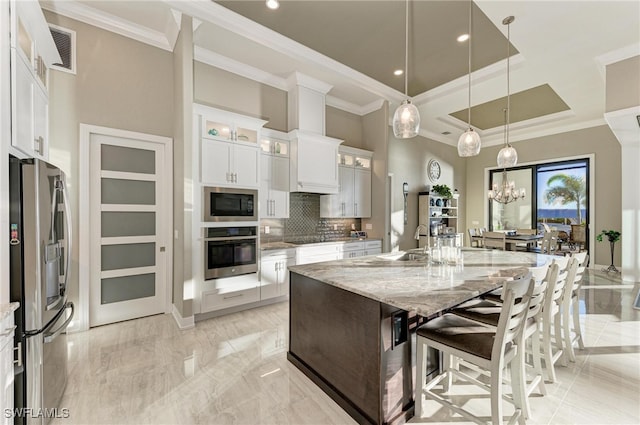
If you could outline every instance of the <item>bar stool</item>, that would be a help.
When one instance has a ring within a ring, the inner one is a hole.
[[[556,377],[554,365],[562,358],[562,365],[566,365],[564,346],[561,323],[561,304],[568,278],[573,278],[577,265],[577,260],[569,257],[558,257],[552,262],[557,265],[559,271],[555,279],[551,278],[548,284],[553,286],[553,290],[547,293],[543,307],[542,322],[542,347],[543,357],[548,378],[551,383],[556,382]],[[567,265],[565,269],[562,268],[565,263]]]
[[[418,328],[416,336],[417,348],[415,402],[415,412],[417,417],[421,417],[423,406],[423,395],[476,422],[480,419],[431,390],[444,380],[444,390],[448,391],[453,373],[462,379],[482,387],[490,392],[492,425],[502,424],[503,373],[506,367],[510,367],[512,379],[512,401],[517,408],[510,419],[510,423],[517,421],[524,425],[524,417],[520,408],[523,404],[521,389],[522,371],[518,362],[518,352],[521,348],[518,344],[521,337],[535,285],[531,275],[507,283],[503,292],[503,299],[497,327],[492,327],[449,313],[426,323]],[[432,347],[442,352],[445,359],[444,371],[430,382],[426,382],[426,347]],[[490,373],[490,385],[486,384],[462,372],[450,367],[452,357],[458,358]]]
[[[572,256],[578,264],[573,275],[569,274],[565,288],[561,307],[562,315],[563,339],[563,347],[570,361],[575,363],[576,359],[573,346],[577,341],[579,349],[583,350],[584,346],[579,319],[579,292],[582,285],[582,279],[589,258],[586,253],[580,253]]]
[[[528,398],[537,387],[540,394],[546,395],[541,361],[540,338],[539,330],[542,322],[542,309],[548,286],[549,279],[554,279],[558,272],[558,266],[554,264],[546,264],[542,266],[529,269],[536,284],[531,299],[525,325],[518,344],[522,349],[518,351],[518,363],[523,372],[519,394],[523,394],[521,409],[526,419],[532,417]],[[501,307],[489,300],[476,299],[463,304],[452,310],[454,314],[492,326],[497,326]],[[526,344],[527,340],[532,340],[532,359],[533,377],[530,383],[527,383],[526,365]]]

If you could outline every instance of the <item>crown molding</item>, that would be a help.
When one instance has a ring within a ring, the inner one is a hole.
[[[194,46],[194,59],[204,63],[252,80],[284,91],[288,90],[287,80],[264,71],[227,57],[198,46]]]
[[[381,108],[385,100],[383,99],[379,99],[370,103],[366,105],[362,106],[337,98],[333,96],[327,95],[325,99],[326,105],[357,115],[362,116],[378,110]]]
[[[51,3],[42,3],[42,8],[63,16],[127,37],[171,52],[173,47],[165,34],[134,23],[124,19],[98,10],[75,1],[56,1]]]
[[[461,77],[422,93],[412,98],[412,102],[418,106],[424,104],[443,98],[457,92],[468,90],[469,78],[467,73]],[[506,58],[498,62],[489,65],[478,70],[472,72],[471,77],[472,81],[472,85],[479,84],[492,79],[499,75],[506,74]],[[524,56],[520,53],[510,57],[510,66],[512,72],[523,66],[525,62]]]
[[[403,100],[404,94],[333,59],[319,53],[274,31],[244,17],[214,2],[207,0],[193,0],[188,2],[177,0],[167,0],[166,3],[190,15],[214,24],[240,35],[260,45],[286,55],[294,59],[304,61],[338,74],[342,77],[348,79],[350,83],[381,98],[399,102]]]
[[[595,57],[595,60],[598,65],[598,69],[603,79],[606,79],[606,68],[608,65],[640,55],[640,43],[635,43],[624,47],[604,54],[599,56]]]
[[[274,75],[259,69],[234,60],[199,46],[194,46],[194,60],[216,67],[254,81],[276,88],[280,90],[287,91],[291,89],[291,81]],[[366,105],[362,106],[340,99],[336,97],[327,95],[326,98],[326,105],[348,112],[362,116],[378,109],[382,106],[384,99],[378,100]],[[318,87],[329,86],[318,80],[313,81],[323,84]],[[307,83],[302,85],[309,87]]]
[[[295,70],[286,80],[288,86],[288,90],[292,90],[297,87],[300,86],[319,92],[325,95],[333,88],[333,86],[324,82],[299,72]]]

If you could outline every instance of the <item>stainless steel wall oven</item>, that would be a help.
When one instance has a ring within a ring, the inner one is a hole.
[[[234,226],[232,227],[215,227],[205,228],[204,243],[204,272],[205,280],[233,276],[250,273],[258,273],[257,226]]]

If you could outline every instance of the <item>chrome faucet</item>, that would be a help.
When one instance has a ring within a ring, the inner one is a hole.
[[[426,243],[424,247],[424,252],[426,253],[428,252],[429,244],[429,229],[426,225],[422,224],[421,224],[419,225],[418,225],[415,232],[414,237],[417,240],[419,240],[421,231],[425,231],[427,234],[427,239]]]

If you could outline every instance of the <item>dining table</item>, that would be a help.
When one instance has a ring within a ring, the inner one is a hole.
[[[526,244],[526,251],[532,251],[537,246],[537,242],[545,237],[540,234],[530,235],[532,234],[513,234],[511,235],[507,233],[505,237],[505,242],[507,250],[515,251],[517,244]],[[482,242],[484,236],[480,235],[472,236],[472,240],[474,240]]]

